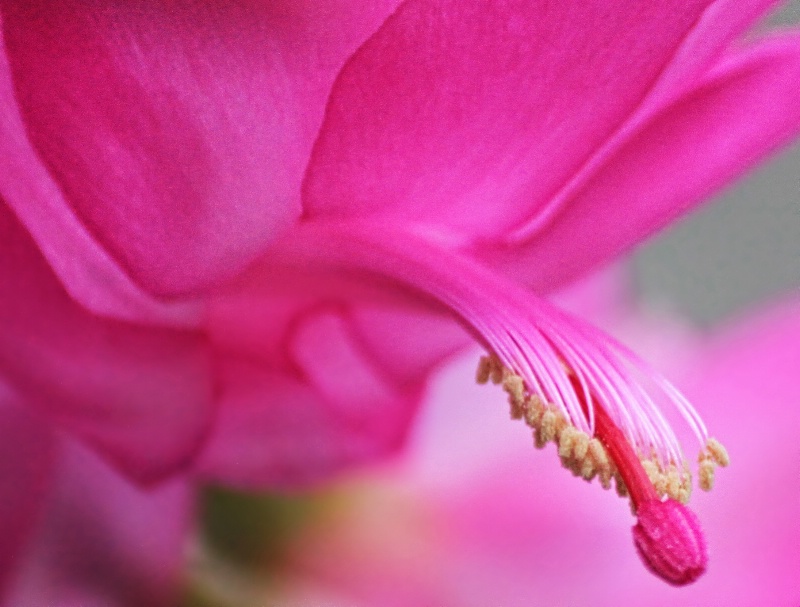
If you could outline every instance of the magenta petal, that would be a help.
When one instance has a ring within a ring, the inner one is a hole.
[[[304,185],[304,207],[308,215],[379,215],[399,217],[468,232],[472,236],[496,235],[535,213],[640,103],[707,5],[709,1],[639,3],[613,10],[607,2],[479,1],[413,0],[406,2],[352,58],[336,82]]]
[[[69,299],[33,244],[5,206],[0,206],[0,249],[4,263],[0,265],[0,369],[23,401],[37,407],[56,423],[73,432],[104,453],[119,466],[138,479],[149,482],[184,465],[201,443],[212,417],[210,375],[205,342],[195,333],[133,325],[94,317]]]
[[[608,156],[596,173],[581,186],[552,218],[525,242],[515,242],[506,248],[488,249],[482,253],[492,263],[513,269],[515,276],[541,291],[550,290],[591,267],[618,254],[691,209],[796,134],[800,128],[800,37],[789,36],[765,42],[753,49],[741,52],[715,69],[698,87],[658,113],[628,137],[627,141]]]
[[[141,289],[97,243],[86,229],[76,218],[60,190],[32,147],[18,111],[6,55],[2,52],[0,60],[0,154],[3,169],[0,173],[0,192],[6,201],[14,201],[15,212],[30,231],[43,254],[72,297],[86,308],[101,314],[122,319],[186,326],[196,324],[198,314],[195,305],[168,303],[157,300],[149,293]]]
[[[398,0],[383,0],[368,8],[340,0],[297,6],[293,3],[209,3],[189,1],[163,3],[54,3],[2,2],[4,36],[16,99],[3,99],[5,114],[16,100],[28,136],[42,162],[56,180],[69,205],[101,245],[120,261],[135,279],[152,291],[171,294],[190,290],[238,270],[300,213],[299,185],[333,79],[347,57],[383,20]],[[14,208],[48,203],[40,198],[28,199],[18,190],[4,194]],[[43,171],[30,160],[18,169],[41,181]],[[18,145],[0,145],[3,157],[13,158]],[[30,221],[49,221],[42,210],[30,214]]]
[[[374,363],[394,382],[400,385],[414,385],[425,381],[437,365],[473,342],[464,329],[449,317],[391,307],[381,308],[366,306],[358,306],[349,310],[353,338]]]
[[[192,526],[192,494],[187,482],[173,482],[148,492],[131,485],[92,454],[74,444],[66,443],[60,453],[58,471],[41,527],[34,537],[18,579],[6,604],[24,607],[55,605],[124,607],[129,606],[166,607],[174,604],[180,592],[188,535]]]
[[[198,470],[202,476],[247,488],[292,487],[323,479],[347,467],[386,455],[401,445],[422,392],[420,384],[400,385],[384,376],[354,340],[347,320],[335,312],[320,311],[298,319],[289,340],[289,355],[296,372],[279,371],[231,356],[223,362],[221,373],[221,405],[214,432],[200,460]]]
[[[741,35],[771,8],[778,4],[780,0],[715,0],[708,7],[682,43],[671,64],[662,74],[657,85],[648,96],[648,102],[653,102],[691,85],[726,48]]]
[[[18,566],[23,548],[40,514],[42,503],[47,495],[54,455],[54,437],[47,427],[42,424],[29,412],[10,404],[14,397],[0,381],[0,539],[0,595]]]

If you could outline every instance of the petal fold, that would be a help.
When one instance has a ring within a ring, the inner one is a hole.
[[[200,476],[245,488],[292,488],[325,479],[347,467],[365,463],[393,452],[402,444],[421,395],[421,385],[399,386],[383,375],[352,339],[347,319],[335,311],[322,310],[307,314],[298,319],[288,337],[288,353],[295,372],[282,371],[229,355],[220,365],[221,404],[215,430],[198,462]]]
[[[665,69],[710,2],[706,0],[631,4],[611,10],[607,2],[482,1],[412,0],[403,4],[371,39],[354,54],[337,79],[304,184],[304,208],[307,215],[377,216],[399,217],[478,237],[497,236],[536,213],[593,152],[637,107]]]
[[[634,245],[703,201],[800,131],[800,36],[786,35],[762,42],[758,46],[732,54],[695,89],[668,105],[630,134],[625,142],[605,158],[601,167],[567,199],[563,205],[524,242],[510,242],[505,246],[488,245],[478,254],[488,262],[505,268],[540,292],[549,291]]]
[[[366,7],[342,0],[294,3],[207,3],[188,0],[180,2],[94,3],[2,2],[2,27],[15,97],[2,102],[18,112],[35,154],[14,163],[19,171],[39,181],[49,172],[64,196],[57,215],[74,213],[95,240],[117,260],[138,283],[153,292],[172,295],[198,289],[241,268],[300,213],[299,185],[331,84],[343,62],[397,4],[397,0],[383,0]],[[37,197],[27,199],[18,187],[3,194],[16,209],[35,204],[37,212],[26,213],[29,221],[49,223],[50,229],[30,230],[42,238],[69,219],[49,220],[41,205],[56,203]],[[11,141],[0,145],[3,160],[16,156],[22,138],[18,129]],[[86,236],[75,233],[60,237],[69,240]]]
[[[201,335],[187,331],[146,327],[98,318],[85,311],[68,297],[29,237],[4,205],[0,205],[0,249],[3,259],[0,270],[0,371],[24,403],[34,406],[56,424],[78,435],[138,480],[153,481],[184,466],[203,440],[212,416],[211,379],[207,347]]]

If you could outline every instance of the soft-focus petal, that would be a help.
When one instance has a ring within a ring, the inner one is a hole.
[[[302,485],[326,477],[349,465],[366,462],[397,449],[402,443],[421,395],[422,385],[419,376],[413,382],[403,375],[385,375],[353,333],[352,323],[346,314],[334,308],[297,313],[281,335],[285,351],[282,359],[254,365],[255,357],[249,359],[228,354],[220,364],[221,402],[215,429],[198,463],[201,475],[245,487],[282,487]]]
[[[0,539],[0,597],[9,579],[17,568],[21,550],[38,519],[42,504],[47,495],[53,461],[54,436],[30,411],[12,405],[15,396],[0,381]]]
[[[550,290],[588,268],[625,250],[701,202],[732,179],[745,171],[800,130],[800,37],[784,36],[765,42],[752,49],[735,54],[711,73],[702,85],[665,108],[628,137],[627,141],[605,159],[603,164],[548,221],[541,224],[527,242],[510,242],[506,248],[492,249],[484,254],[491,262],[512,267],[515,275],[539,290]]]
[[[26,132],[36,152],[13,164],[16,170],[40,185],[29,190],[52,189],[39,162],[54,176],[66,201],[53,201],[21,187],[4,193],[15,209],[34,208],[23,214],[37,238],[45,241],[64,226],[72,231],[57,238],[71,242],[87,237],[68,215],[74,211],[95,239],[116,258],[139,283],[156,292],[171,293],[192,289],[239,269],[300,213],[299,185],[333,79],[347,57],[384,19],[399,0],[382,0],[367,7],[345,0],[293,3],[208,3],[191,1],[134,3],[2,2],[2,25],[15,93]],[[0,147],[3,157],[11,159],[27,146],[18,133]],[[56,205],[54,218],[44,207]]]
[[[217,355],[222,398],[215,429],[198,467],[205,476],[247,487],[283,486],[308,483],[354,463],[364,463],[401,446],[425,382],[435,366],[467,343],[467,333],[447,317],[434,315],[417,308],[381,307],[351,300],[352,292],[333,296],[323,304],[313,296],[272,292],[270,280],[264,285],[256,271],[254,283],[244,280],[236,290],[217,296],[210,307],[209,330]],[[290,285],[282,280],[280,290]]]
[[[634,109],[667,66],[709,1],[641,3],[617,7],[606,2],[460,2],[441,0],[410,0],[388,19],[380,31],[356,52],[337,80],[304,185],[304,208],[308,216],[373,214],[410,219],[458,231],[466,230],[470,237],[497,235],[532,215],[547,201]]]
[[[42,524],[25,555],[26,561],[6,603],[10,607],[74,606],[135,607],[164,607],[174,604],[180,590],[187,538],[192,525],[192,494],[185,482],[176,481],[149,492],[131,485],[92,454],[74,444],[65,442],[60,453],[58,469]]]
[[[212,417],[211,380],[205,342],[197,333],[154,328],[101,319],[86,312],[68,297],[25,231],[5,206],[0,204],[0,249],[4,263],[0,264],[0,373],[7,378],[21,400],[40,409],[50,418],[107,454],[116,464],[143,481],[151,480],[183,466],[202,442]]]

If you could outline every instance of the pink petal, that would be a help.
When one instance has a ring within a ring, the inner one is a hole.
[[[548,202],[545,206],[515,229],[510,236],[511,240],[527,239],[544,226],[545,228],[555,214],[569,202],[573,193],[581,188],[619,147],[647,120],[682,94],[694,89],[697,83],[716,62],[724,50],[739,40],[744,32],[770,8],[778,3],[774,0],[717,0],[710,4],[684,39],[670,63],[660,75],[658,80],[637,108],[626,120],[593,154]]]
[[[6,199],[18,202],[15,211],[31,232],[42,252],[73,298],[88,309],[101,314],[127,320],[138,320],[163,324],[192,325],[197,323],[198,313],[194,305],[159,301],[135,284],[109,255],[95,241],[83,225],[77,220],[59,188],[40,161],[29,141],[17,107],[7,57],[4,52],[0,56],[0,152],[4,169],[0,173],[0,191]]]
[[[368,7],[344,0],[309,3],[253,3],[249,6],[188,1],[177,3],[122,4],[105,2],[88,5],[3,2],[2,20],[16,99],[4,98],[2,103],[15,113],[14,100],[36,154],[32,154],[16,124],[14,136],[0,146],[4,164],[22,150],[25,156],[11,163],[20,178],[30,177],[36,186],[7,185],[2,191],[14,209],[34,208],[23,215],[38,238],[66,240],[74,250],[88,235],[68,216],[74,212],[94,239],[121,263],[137,282],[155,292],[172,294],[196,288],[237,271],[298,215],[300,181],[333,79],[347,57],[382,21],[400,0],[383,0]],[[57,182],[65,200],[49,201],[38,194],[53,188],[41,164]],[[52,234],[65,225],[71,229],[66,235]],[[57,205],[55,215],[45,208]]]
[[[287,360],[293,370],[279,369],[228,354],[221,367],[221,406],[214,432],[200,460],[198,470],[202,476],[247,488],[296,486],[326,478],[346,467],[371,461],[394,451],[402,444],[421,394],[421,383],[397,382],[398,377],[384,374],[354,336],[348,317],[336,309],[318,309],[296,317],[286,338]]]
[[[769,41],[732,57],[715,70],[695,89],[661,111],[630,135],[625,143],[606,157],[603,164],[526,243],[515,242],[506,248],[485,251],[486,258],[499,265],[514,268],[515,277],[529,281],[537,290],[548,290],[628,248],[690,209],[749,168],[800,130],[800,37],[788,36]]]
[[[8,604],[23,607],[39,605],[105,605],[117,607],[138,605],[152,607],[174,605],[180,592],[187,538],[192,526],[192,493],[186,482],[174,482],[151,491],[145,491],[128,483],[92,454],[72,443],[65,443],[60,454],[58,472],[41,528],[35,537]]]
[[[648,94],[648,101],[654,101],[669,95],[669,91],[684,89],[691,85],[721,53],[728,45],[739,37],[770,9],[779,4],[780,0],[716,0],[710,4],[682,43],[671,64],[661,76],[657,86]]]
[[[308,215],[373,215],[394,216],[467,232],[472,236],[494,236],[535,214],[608,136],[628,117],[668,65],[709,1],[641,3],[611,8],[607,2],[582,3],[529,1],[467,3],[443,0],[407,1],[353,57],[337,80],[304,185],[304,207]]]
[[[186,463],[202,440],[212,416],[210,377],[205,343],[198,334],[103,320],[86,312],[68,297],[23,229],[3,204],[0,208],[0,248],[4,262],[0,267],[0,370],[22,399],[106,454],[117,465],[144,482],[172,472]]]
[[[39,517],[43,500],[47,498],[54,452],[54,437],[47,427],[30,412],[10,404],[16,397],[0,382],[0,538],[0,596],[2,596],[6,583],[17,567],[22,549]]]

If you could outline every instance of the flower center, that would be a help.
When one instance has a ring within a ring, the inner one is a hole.
[[[680,446],[659,405],[670,404],[682,415],[701,443],[700,486],[705,489],[712,487],[715,467],[729,463],[723,446],[708,436],[704,424],[687,400],[668,382],[626,348],[594,328],[566,314],[515,283],[413,227],[358,221],[339,222],[311,221],[294,231],[271,251],[266,265],[253,269],[261,275],[278,272],[273,284],[285,283],[284,277],[310,276],[303,288],[320,288],[360,301],[367,297],[412,299],[436,310],[450,312],[492,355],[481,360],[477,380],[502,384],[510,399],[512,418],[523,419],[532,428],[538,448],[554,442],[563,464],[576,475],[589,480],[596,478],[608,489],[614,481],[618,494],[630,497],[632,510],[640,520],[634,528],[634,542],[646,565],[659,576],[675,585],[691,582],[705,569],[705,544],[696,517],[685,506],[691,492],[691,476]]]

